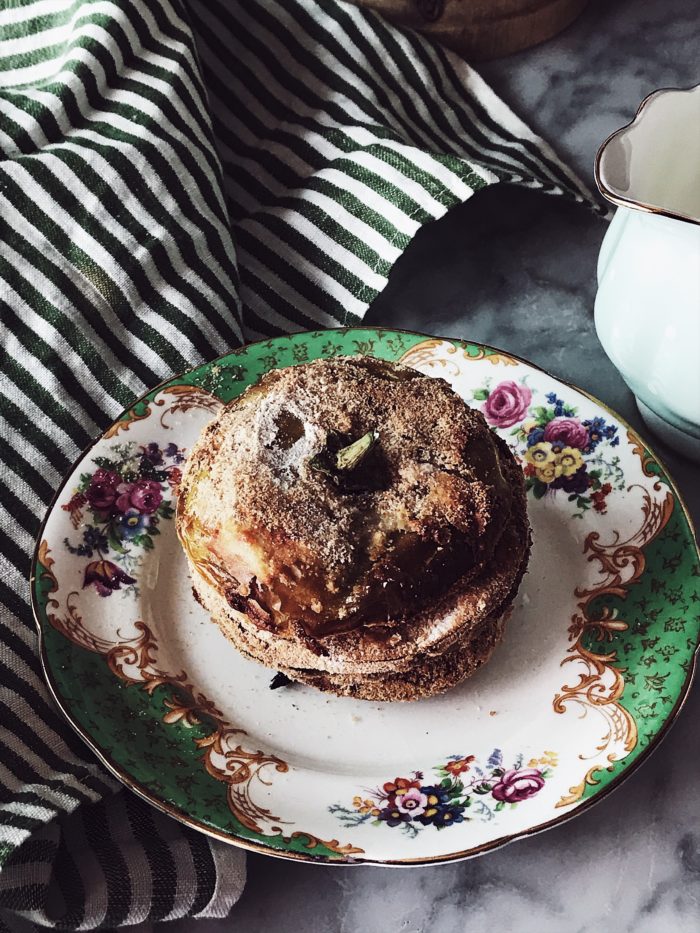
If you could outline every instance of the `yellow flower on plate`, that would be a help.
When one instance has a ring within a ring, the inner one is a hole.
[[[528,761],[527,766],[529,768],[534,768],[539,766],[552,767],[556,767],[558,763],[558,758],[557,753],[549,751],[544,751],[542,756],[539,758],[533,758]]]
[[[375,802],[369,799],[363,799],[359,796],[355,796],[353,799],[353,806],[363,814],[370,813],[377,816],[380,811],[376,808]]]
[[[527,435],[536,427],[537,427],[538,423],[535,419],[529,419],[522,424],[522,428],[523,432]]]
[[[551,483],[560,476],[562,471],[561,466],[558,462],[546,462],[541,465],[537,465],[535,469],[535,475],[540,481],[546,484]]]
[[[583,458],[580,450],[572,447],[564,447],[558,455],[557,460],[561,467],[561,471],[562,475],[567,476],[573,475],[583,464]]]
[[[555,456],[550,442],[542,441],[528,448],[525,454],[526,461],[537,467],[554,462]]]

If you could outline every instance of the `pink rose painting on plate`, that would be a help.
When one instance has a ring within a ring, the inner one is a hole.
[[[506,771],[491,791],[494,799],[508,803],[517,803],[535,795],[544,786],[545,780],[540,770],[533,768]]]
[[[152,480],[139,480],[133,483],[121,483],[118,488],[119,495],[115,503],[118,510],[125,514],[130,510],[134,510],[143,515],[153,514],[158,508],[162,500],[161,484]]]
[[[156,443],[141,445],[132,443],[114,445],[111,456],[95,458],[96,471],[81,475],[79,484],[68,503],[61,508],[70,513],[72,526],[82,531],[81,540],[74,544],[67,537],[63,543],[71,553],[88,559],[84,570],[83,588],[94,587],[99,595],[105,597],[122,588],[133,589],[136,585],[135,571],[145,552],[153,548],[153,536],[160,534],[159,522],[172,518],[174,509],[170,497],[177,487],[181,474],[179,465],[184,461],[184,452],[172,442],[161,449]],[[84,521],[87,512],[90,520]]]
[[[482,409],[487,421],[494,427],[503,428],[512,427],[524,418],[532,399],[532,393],[529,387],[524,384],[518,384],[512,381],[503,381],[490,392],[486,396]]]

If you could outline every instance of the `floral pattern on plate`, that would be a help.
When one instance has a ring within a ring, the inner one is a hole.
[[[524,755],[519,754],[510,768],[503,768],[503,752],[497,748],[490,755],[483,769],[473,756],[454,755],[433,769],[438,778],[434,781],[426,780],[422,772],[416,770],[411,777],[396,777],[377,788],[366,791],[366,796],[355,795],[351,809],[338,804],[328,808],[346,828],[369,822],[376,826],[400,827],[407,835],[414,837],[426,827],[431,826],[439,830],[470,820],[490,820],[507,806],[513,808],[539,793],[557,765],[557,754],[546,750],[541,758],[529,760],[524,768]]]
[[[607,512],[606,498],[615,490],[625,489],[625,481],[619,455],[614,450],[620,443],[619,428],[602,416],[582,420],[578,415],[578,409],[559,397],[556,392],[545,393],[545,404],[533,405],[534,391],[524,382],[502,381],[490,389],[488,379],[486,384],[473,392],[474,399],[482,402],[482,410],[490,426],[501,430],[511,428],[510,435],[517,443],[516,452],[522,460],[527,488],[537,500],[563,491],[576,508],[572,516],[580,518],[590,509],[600,513]]]
[[[83,473],[69,501],[61,508],[70,513],[72,527],[82,532],[80,542],[74,545],[67,536],[63,541],[70,554],[90,559],[84,568],[83,588],[94,586],[100,596],[110,596],[123,586],[133,590],[137,585],[136,573],[146,551],[154,548],[153,537],[160,534],[159,522],[173,518],[174,510],[171,498],[181,477],[180,465],[184,460],[184,451],[172,442],[161,448],[155,441],[142,446],[131,442],[113,445],[108,455],[93,458],[96,471]]]

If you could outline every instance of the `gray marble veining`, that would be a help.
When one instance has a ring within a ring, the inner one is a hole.
[[[697,683],[680,718],[658,751],[612,795],[572,821],[479,858],[458,864],[402,870],[322,867],[249,856],[249,885],[227,921],[168,924],[169,933],[287,933],[301,931],[349,933],[478,933],[489,930],[524,933],[626,933],[696,933],[700,928],[700,687]],[[484,341],[518,353],[599,396],[641,430],[632,396],[597,344],[592,318],[596,257],[606,224],[583,209],[515,190],[490,189],[420,233],[393,272],[389,286],[376,302],[368,321]],[[696,0],[594,0],[580,19],[564,33],[541,47],[480,67],[485,79],[592,185],[592,159],[603,138],[630,119],[644,96],[660,86],[687,86],[699,82],[700,6]],[[698,470],[658,445],[699,523],[700,495]]]

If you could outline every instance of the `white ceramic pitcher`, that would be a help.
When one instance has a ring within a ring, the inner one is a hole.
[[[598,336],[606,352],[635,395],[641,415],[651,430],[680,452],[700,462],[700,85],[688,90],[668,89],[657,91],[645,99],[632,122],[609,137],[597,153],[595,179],[602,194],[618,207],[604,239],[599,258],[595,320]]]

